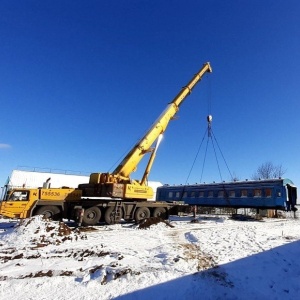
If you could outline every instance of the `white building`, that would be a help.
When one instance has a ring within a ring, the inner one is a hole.
[[[74,188],[78,187],[78,184],[85,183],[89,183],[89,176],[77,175],[63,174],[47,172],[26,171],[18,170],[13,170],[11,175],[8,180],[7,184],[11,187],[19,187],[34,188],[43,187],[43,185],[50,177],[51,188],[59,188],[63,186],[68,186],[66,187]]]

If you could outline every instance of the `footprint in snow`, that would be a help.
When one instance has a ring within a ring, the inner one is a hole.
[[[189,242],[193,243],[197,243],[199,241],[192,233],[188,232],[189,233],[185,233],[185,237]]]

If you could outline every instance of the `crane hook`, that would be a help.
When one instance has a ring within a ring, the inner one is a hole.
[[[212,115],[208,115],[207,117],[208,127],[208,136],[211,137],[211,129]]]

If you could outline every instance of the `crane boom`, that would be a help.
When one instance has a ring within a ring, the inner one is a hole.
[[[178,94],[173,100],[166,108],[143,137],[132,149],[118,166],[112,173],[113,175],[125,177],[129,177],[132,172],[134,172],[138,164],[145,154],[148,153],[150,148],[156,140],[160,134],[164,133],[170,121],[175,115],[179,109],[179,107],[185,99],[191,92],[193,88],[201,79],[203,75],[207,72],[213,72],[209,63],[205,63],[201,69],[191,80]]]
[[[175,116],[184,100],[191,92],[194,87],[202,78],[206,72],[213,72],[210,63],[206,62],[202,67],[185,86],[181,90],[165,109],[142,138],[138,141],[112,173],[91,173],[89,184],[83,184],[79,186],[83,191],[83,196],[95,196],[106,197],[106,196],[125,199],[138,199],[142,200],[152,197],[153,193],[152,189],[145,184],[149,173],[153,163],[158,145],[158,142],[155,148],[151,148],[160,135],[164,133],[171,119]],[[151,155],[145,171],[142,180],[132,180],[130,177],[131,173],[135,171],[139,163],[146,153],[151,153]]]

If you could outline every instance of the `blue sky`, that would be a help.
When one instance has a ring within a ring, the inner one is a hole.
[[[300,5],[300,1],[233,1],[168,1],[70,1],[13,1],[5,0],[0,2],[0,86],[1,116],[0,139],[0,181],[1,187],[13,169],[23,166],[80,171],[87,173],[112,171],[118,162],[145,132],[179,91],[208,60],[211,64],[214,73],[207,74],[182,105],[176,121],[172,121],[166,131],[149,179],[166,183],[185,183],[207,126],[206,117],[209,112],[213,115],[212,129],[231,172],[241,179],[250,178],[261,163],[269,161],[286,169],[285,175],[300,186],[299,134],[300,130]],[[210,142],[201,181],[221,181],[211,142]],[[189,178],[188,183],[200,182],[206,141],[206,137]],[[221,156],[217,153],[223,180],[229,180],[230,176]],[[139,179],[146,163],[142,162],[132,177]]]

